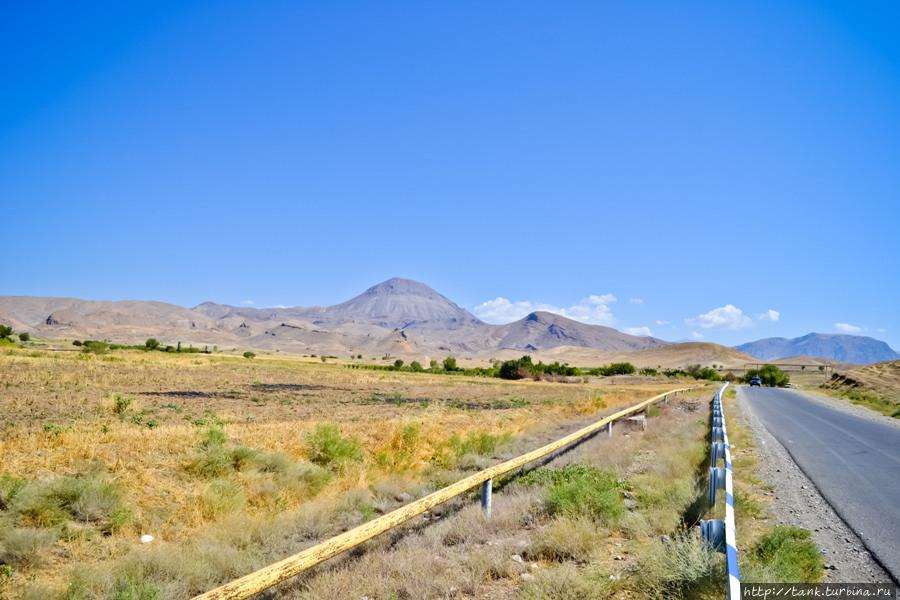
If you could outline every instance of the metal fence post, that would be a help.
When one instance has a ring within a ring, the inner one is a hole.
[[[491,518],[492,500],[492,479],[488,479],[482,483],[481,500],[481,507],[486,518]]]

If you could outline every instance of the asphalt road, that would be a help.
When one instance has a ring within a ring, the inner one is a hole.
[[[784,446],[798,465],[840,516],[860,537],[868,549],[896,580],[900,580],[900,428],[853,415],[808,398],[805,394],[777,388],[741,387],[738,392],[773,436]]]

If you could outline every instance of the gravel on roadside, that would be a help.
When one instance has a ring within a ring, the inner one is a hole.
[[[742,399],[742,390],[737,387],[737,416],[739,423],[750,428],[753,433],[760,456],[758,477],[765,482],[773,486],[775,491],[769,493],[773,502],[771,506],[776,523],[802,527],[811,531],[814,541],[821,551],[826,565],[825,582],[881,583],[891,581],[891,577],[873,558],[857,535],[853,532],[821,495],[815,486],[794,462],[784,447],[776,440]],[[828,400],[868,412],[873,416],[881,417],[872,412],[835,399]]]

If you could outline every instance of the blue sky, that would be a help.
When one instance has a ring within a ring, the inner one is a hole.
[[[737,343],[758,337],[849,330],[880,337],[900,349],[900,3],[760,2],[737,3],[351,2],[4,3],[0,27],[0,206],[5,219],[0,294],[60,295],[102,299],[143,298],[192,305],[208,299],[235,304],[305,305],[337,303],[392,275],[417,278],[488,319],[499,321],[541,306],[585,320],[663,337]]]

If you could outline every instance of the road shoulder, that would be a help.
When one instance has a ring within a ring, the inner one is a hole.
[[[808,400],[822,404],[845,413],[875,422],[886,424],[900,430],[900,419],[885,415],[868,408],[854,404],[848,400],[835,397],[814,389],[797,388],[789,390],[801,395]]]
[[[811,531],[814,541],[822,552],[827,567],[825,577],[825,582],[870,582],[874,583],[890,581],[890,576],[872,557],[862,542],[821,495],[816,487],[795,463],[787,451],[763,425],[744,398],[742,389],[737,387],[738,420],[752,431],[760,457],[758,473],[759,478],[773,487],[774,491],[769,493],[772,501],[771,510],[777,523],[802,527]]]

